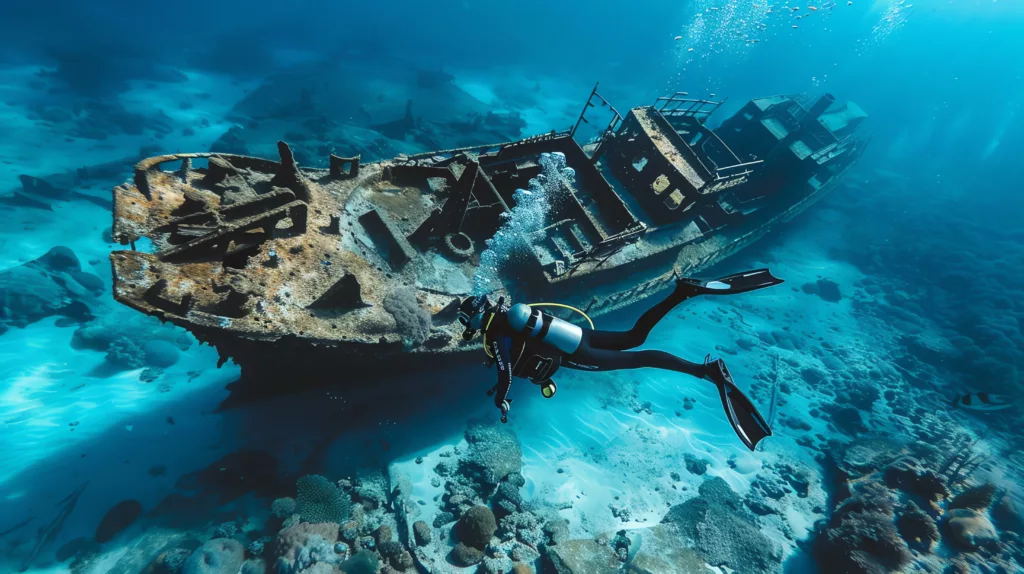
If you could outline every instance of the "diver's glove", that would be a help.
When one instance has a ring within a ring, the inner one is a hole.
[[[498,407],[501,411],[501,423],[507,423],[508,421],[507,415],[510,410],[511,402],[510,400],[503,400]]]

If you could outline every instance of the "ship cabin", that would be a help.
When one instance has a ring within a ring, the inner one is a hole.
[[[745,155],[748,162],[763,158],[765,165],[752,179],[751,184],[735,194],[736,206],[746,214],[767,204],[792,201],[791,194],[809,195],[821,189],[853,162],[862,150],[862,141],[854,137],[854,133],[867,116],[853,101],[838,105],[830,93],[815,100],[802,96],[775,96],[751,100],[739,112],[722,122],[716,132],[721,139]]]

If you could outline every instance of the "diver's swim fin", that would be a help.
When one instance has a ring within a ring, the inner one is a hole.
[[[760,269],[738,273],[713,280],[706,281],[692,278],[678,278],[678,288],[684,291],[688,291],[687,295],[727,295],[748,292],[773,286],[782,283],[783,280],[773,276],[769,269]]]
[[[723,360],[705,361],[708,370],[706,377],[717,385],[727,418],[737,435],[747,448],[753,451],[761,440],[773,434],[770,427],[753,404],[734,383],[730,374]]]

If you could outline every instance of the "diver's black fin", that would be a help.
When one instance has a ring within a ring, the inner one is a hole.
[[[780,284],[783,280],[773,276],[769,269],[761,269],[743,272],[707,281],[689,278],[682,278],[678,280],[680,288],[691,291],[693,295],[727,295],[747,292],[765,288]]]
[[[708,370],[707,378],[714,382],[718,388],[725,412],[729,421],[737,435],[749,450],[754,451],[760,441],[773,434],[770,427],[750,400],[734,383],[723,360],[706,362]]]

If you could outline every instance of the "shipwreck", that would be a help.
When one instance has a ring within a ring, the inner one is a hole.
[[[524,238],[530,253],[502,278],[501,293],[518,300],[563,302],[596,317],[666,290],[677,276],[697,274],[763,237],[833,189],[864,149],[867,140],[856,133],[867,115],[854,103],[836,103],[833,97],[776,96],[752,100],[713,130],[705,122],[724,103],[678,93],[621,114],[594,87],[574,127],[506,143],[436,151],[373,162],[330,155],[328,169],[300,167],[287,143],[279,142],[279,161],[219,153],[172,154],[146,159],[136,164],[133,181],[114,188],[113,238],[132,249],[112,252],[115,298],[123,304],[183,327],[241,366],[242,378],[234,393],[263,395],[323,383],[343,383],[383,372],[438,367],[461,359],[481,360],[479,344],[464,343],[456,316],[458,302],[471,292],[485,246],[516,206],[514,194],[539,175],[541,154],[562,153],[576,177],[561,182],[561,199],[553,204],[544,225]],[[581,143],[581,127],[602,126],[595,137]],[[592,116],[600,112],[611,118],[607,125]]]

